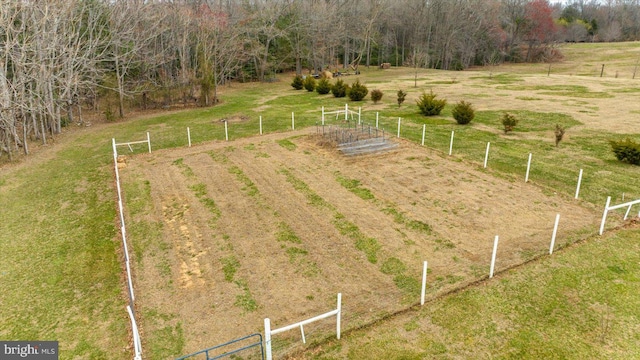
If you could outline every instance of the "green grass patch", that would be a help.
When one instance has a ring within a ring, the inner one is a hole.
[[[155,359],[175,358],[183,354],[184,349],[186,342],[183,328],[182,330],[182,325],[179,321],[176,325],[168,325],[162,328],[147,332],[150,354],[150,358]]]
[[[290,151],[294,151],[297,147],[297,145],[293,143],[290,139],[281,139],[276,142],[282,147]]]
[[[223,271],[224,277],[226,282],[232,282],[238,269],[240,265],[239,261],[233,255],[220,259],[223,266]]]
[[[278,230],[276,234],[276,240],[281,242],[285,242],[299,244],[303,242],[301,240],[290,227],[289,225],[281,221],[278,225]]]
[[[245,185],[242,189],[248,196],[253,197],[259,195],[259,190],[253,182],[239,167],[235,166],[231,166],[228,170],[230,174],[234,174],[239,181]]]
[[[356,249],[364,252],[369,262],[375,264],[378,260],[378,253],[381,247],[376,239],[365,236],[355,224],[347,220],[343,214],[335,213],[333,223],[341,234],[347,236],[355,242]]]
[[[337,173],[336,175],[336,179],[340,185],[344,187],[348,190],[364,200],[371,200],[376,199],[372,192],[368,189],[361,186],[361,182],[359,180],[346,178]]]
[[[432,229],[430,225],[424,222],[417,220],[408,218],[406,214],[400,211],[393,207],[388,205],[388,206],[382,209],[383,213],[393,216],[394,222],[405,225],[409,229],[423,233],[428,235],[432,233]]]
[[[286,252],[289,257],[289,259],[290,263],[294,263],[301,257],[308,255],[308,251],[304,249],[295,247],[290,247],[286,249]]]
[[[377,263],[378,259],[378,253],[381,248],[378,242],[375,238],[365,237],[361,237],[356,240],[355,245],[357,249],[365,253],[368,261],[373,264]]]
[[[183,158],[179,158],[172,162],[172,165],[174,165],[182,169],[183,174],[185,177],[189,177],[191,178],[195,177],[195,175],[193,171],[188,165],[184,164],[184,162]]]
[[[247,281],[239,280],[234,283],[239,286],[244,293],[236,295],[236,300],[233,305],[240,308],[246,313],[251,312],[258,310],[258,305],[255,299],[251,293],[246,282]]]
[[[214,221],[221,217],[221,212],[214,200],[207,196],[206,184],[202,183],[197,183],[199,184],[190,185],[189,188],[203,205],[212,213]]]
[[[497,73],[493,74],[478,76],[474,76],[470,79],[480,79],[487,83],[492,84],[511,84],[523,82],[524,80],[523,78],[515,74],[505,73]]]
[[[448,249],[452,249],[456,247],[454,243],[448,239],[439,238],[435,240],[435,241],[437,245],[435,249],[435,250]]]
[[[228,156],[221,152],[219,152],[209,151],[208,153],[211,158],[216,162],[223,164],[228,164],[229,162]]]
[[[289,170],[285,169],[280,169],[278,172],[286,176],[287,181],[294,187],[294,189],[303,194],[307,199],[310,205],[322,208],[326,208],[332,210],[335,208],[323,199],[323,198],[316,194],[313,190],[309,188],[307,184],[303,181],[294,176]]]
[[[393,280],[396,286],[405,293],[405,298],[418,298],[421,293],[421,285],[420,281],[414,277],[403,274],[394,276]]]
[[[611,98],[614,96],[605,92],[598,92],[590,91],[587,86],[575,85],[501,85],[496,87],[495,89],[513,91],[526,91],[530,92],[535,91],[540,91],[537,93],[541,95],[562,96],[580,98]]]
[[[514,132],[534,132],[553,131],[557,123],[566,129],[583,124],[572,117],[568,115],[560,113],[547,113],[519,110],[512,111],[506,110],[504,111],[476,111],[476,116],[473,122],[484,124],[503,131],[502,118],[505,112],[514,115],[518,120],[518,124],[514,127]]]
[[[384,274],[391,275],[398,275],[403,274],[407,269],[406,265],[399,259],[394,257],[389,257],[383,262],[381,266],[381,270]]]

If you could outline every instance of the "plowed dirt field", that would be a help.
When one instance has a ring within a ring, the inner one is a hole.
[[[158,225],[157,237],[141,239],[130,229],[130,240],[138,249],[134,263],[137,302],[143,331],[150,334],[168,326],[183,332],[187,353],[255,332],[263,332],[263,318],[270,318],[274,329],[335,309],[337,292],[343,295],[343,329],[359,326],[418,303],[423,260],[429,261],[427,299],[488,276],[494,236],[500,235],[496,272],[548,251],[556,212],[561,214],[557,245],[596,230],[600,212],[563,195],[517,179],[505,179],[477,166],[403,140],[393,152],[348,158],[315,137],[315,128],[225,142],[219,142],[128,157],[120,174],[127,188],[147,184],[151,203],[146,213],[134,215],[129,229],[145,222]],[[335,332],[335,321],[327,319],[304,328],[308,342]],[[274,336],[274,344],[282,353],[301,345],[300,330]],[[159,346],[153,336],[143,336],[146,347]],[[128,205],[136,200],[124,193]]]

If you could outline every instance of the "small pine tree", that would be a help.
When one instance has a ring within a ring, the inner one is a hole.
[[[317,82],[316,87],[316,91],[320,94],[322,95],[327,94],[331,91],[331,84],[327,78],[322,78]]]
[[[504,113],[502,117],[502,123],[504,127],[504,133],[507,134],[508,132],[513,131],[518,122],[518,120],[515,116],[515,115],[507,113]]]
[[[293,80],[291,84],[292,87],[296,90],[301,90],[303,87],[303,80],[301,76],[300,75],[296,75]]]
[[[616,157],[619,161],[626,162],[635,165],[640,165],[640,144],[628,138],[623,141],[615,141],[611,140],[609,142]]]
[[[557,148],[559,144],[562,140],[565,133],[565,129],[561,126],[558,124],[556,125],[555,134],[555,144]]]
[[[467,124],[471,122],[475,116],[475,111],[470,103],[463,101],[461,101],[456,104],[452,110],[452,114],[457,123],[461,125]]]
[[[307,76],[304,81],[303,85],[305,89],[309,92],[313,92],[315,90],[316,84],[316,80],[311,76]]]
[[[398,107],[402,106],[401,105],[405,100],[407,93],[402,90],[398,90],[397,95],[397,99]]]
[[[349,98],[353,101],[360,101],[364,99],[368,93],[368,90],[366,86],[360,83],[360,82],[358,78],[351,86],[348,92],[348,94]]]
[[[383,92],[381,90],[375,89],[371,91],[371,98],[375,105],[376,103],[382,99],[383,96]]]
[[[338,98],[345,97],[347,93],[348,87],[341,79],[338,79],[335,84],[331,87],[331,91],[334,97]]]
[[[417,100],[417,104],[420,110],[423,115],[428,116],[439,115],[442,110],[446,104],[446,100],[444,99],[440,100],[436,99],[437,95],[435,95],[432,90],[429,94],[423,93],[419,99]]]

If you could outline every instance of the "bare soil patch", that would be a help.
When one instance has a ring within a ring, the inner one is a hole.
[[[161,235],[136,263],[137,304],[142,314],[141,326],[147,334],[169,324],[182,324],[188,353],[254,332],[263,332],[263,319],[269,316],[275,329],[334,309],[337,292],[343,293],[343,328],[356,327],[419,302],[419,296],[407,291],[382,268],[393,257],[407,267],[403,274],[419,284],[423,260],[429,261],[428,298],[468,284],[488,274],[494,235],[500,235],[497,271],[523,262],[548,249],[556,212],[561,214],[557,244],[573,240],[574,235],[597,228],[599,213],[559,194],[550,194],[537,186],[495,177],[488,171],[403,140],[396,152],[348,158],[322,145],[309,129],[158,152],[131,157],[121,174],[124,182],[149,181],[154,208],[147,218],[163,224]],[[376,263],[369,262],[364,252],[357,249],[353,239],[336,227],[336,213],[355,226],[368,238],[374,238],[380,246]],[[334,332],[335,322],[326,320],[316,325],[304,326],[308,342]],[[282,353],[301,344],[298,330],[275,336]],[[360,188],[369,190],[375,198],[365,200],[342,186],[336,178],[358,180]],[[214,201],[219,214],[211,210],[193,190],[197,184],[205,184],[206,197]],[[291,183],[294,177],[324,201],[319,206]],[[283,228],[296,235],[299,242],[282,240]],[[407,220],[430,225],[427,232],[408,225]],[[238,299],[253,300],[257,308],[248,311]],[[235,273],[227,279],[230,258],[236,260]],[[145,315],[157,311],[170,315],[162,319]],[[283,146],[284,138],[295,146]]]

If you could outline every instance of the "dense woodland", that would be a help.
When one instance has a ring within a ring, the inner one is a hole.
[[[561,57],[556,45],[568,41],[626,41],[640,39],[640,0],[576,1],[567,5],[540,0],[158,0],[44,0],[0,0],[0,156],[21,151],[28,155],[30,140],[45,143],[66,125],[83,122],[82,109],[102,113],[108,120],[125,116],[126,104],[142,108],[168,107],[177,102],[187,105],[209,106],[218,102],[216,87],[229,81],[272,81],[279,72],[355,71],[359,66],[376,66],[384,62],[396,66],[426,67],[459,71],[471,66],[515,62],[552,61]]]

